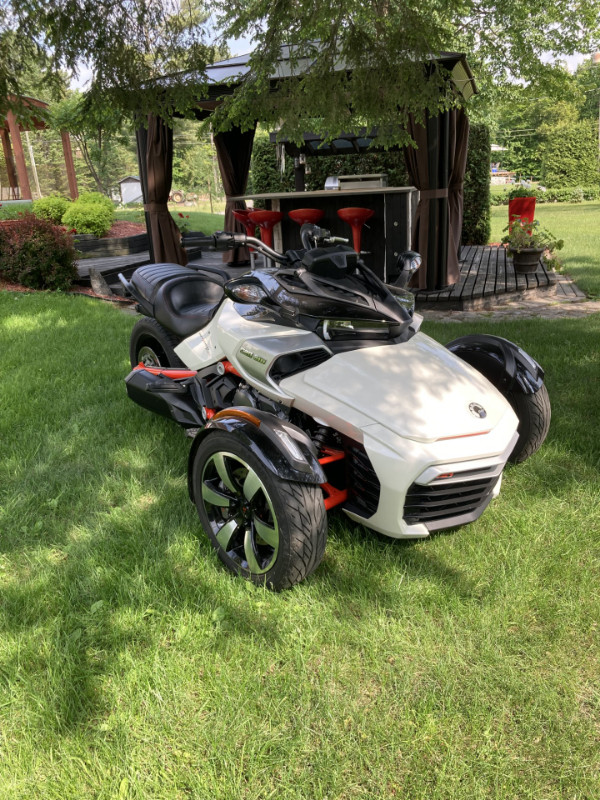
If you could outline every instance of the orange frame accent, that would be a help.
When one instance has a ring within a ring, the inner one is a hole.
[[[325,509],[329,510],[339,505],[347,500],[348,496],[348,492],[346,489],[341,490],[328,483],[324,483],[320,485],[326,496],[324,500]]]
[[[237,370],[228,360],[225,360],[221,362],[223,365],[225,372],[225,373],[229,373],[235,375],[239,377],[242,377],[240,373]]]
[[[197,371],[193,370],[174,368],[156,368],[145,366],[141,361],[134,369],[133,371],[144,370],[153,375],[160,376],[160,375],[175,380],[183,379],[197,376]]]

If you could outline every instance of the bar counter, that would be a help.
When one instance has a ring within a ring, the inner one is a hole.
[[[393,273],[398,254],[404,250],[410,249],[410,234],[418,200],[418,191],[413,187],[386,187],[380,188],[325,190],[298,192],[256,194],[231,198],[235,200],[258,201],[267,209],[284,212],[282,223],[274,228],[274,246],[278,251],[301,248],[300,226],[287,217],[289,211],[302,208],[317,208],[325,212],[320,224],[334,235],[345,237],[352,243],[351,227],[337,216],[337,210],[346,207],[360,207],[372,209],[375,215],[363,226],[362,233],[361,249],[368,252],[363,257],[366,264],[383,280]]]

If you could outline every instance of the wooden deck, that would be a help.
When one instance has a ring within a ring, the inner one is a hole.
[[[464,310],[493,309],[503,302],[523,297],[551,299],[556,293],[563,299],[579,299],[584,296],[566,276],[558,276],[552,271],[545,268],[541,261],[535,273],[524,275],[515,273],[511,258],[507,258],[505,248],[497,246],[471,246],[462,248],[460,266],[460,279],[458,283],[444,290],[431,292],[415,291],[417,309]],[[129,278],[137,267],[151,262],[147,252],[134,255],[82,259],[78,265],[81,284],[90,285],[89,269],[101,275],[114,293],[121,294],[122,288],[117,278],[119,271]],[[222,253],[189,251],[190,266],[222,266]]]
[[[418,308],[437,308],[473,310],[491,308],[502,299],[514,298],[523,295],[531,296],[531,292],[552,294],[556,291],[557,279],[555,272],[546,269],[541,260],[535,273],[525,275],[516,273],[511,258],[507,258],[505,247],[491,245],[462,247],[460,259],[460,278],[457,284],[444,290],[428,292],[419,290],[415,291],[416,304]]]

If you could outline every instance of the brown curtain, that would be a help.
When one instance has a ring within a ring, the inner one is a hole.
[[[412,285],[420,289],[427,289],[428,263],[430,255],[428,251],[430,215],[430,200],[427,196],[430,184],[428,161],[428,139],[426,126],[416,124],[412,113],[409,117],[407,128],[417,147],[405,147],[404,152],[406,167],[412,184],[419,190],[420,196],[413,225],[411,247],[422,255],[423,265],[413,278]]]
[[[180,232],[168,209],[167,204],[172,182],[173,144],[173,132],[160,117],[148,114],[148,124],[146,148],[147,196],[144,208],[147,214],[152,242],[155,263],[170,262],[183,265],[187,264],[187,255],[180,243]]]
[[[464,187],[464,179],[466,168],[469,134],[469,120],[463,109],[455,109],[450,112],[450,138],[449,161],[450,172],[449,183],[449,215],[450,219],[449,236],[449,253],[456,253],[459,258],[460,253],[463,217]]]
[[[417,125],[412,114],[409,119],[408,130],[418,147],[405,147],[405,162],[411,181],[421,191],[412,233],[412,247],[422,255],[424,264],[415,276],[414,285],[423,290],[437,290],[454,284],[459,280],[460,272],[458,259],[462,227],[463,205],[463,186],[468,144],[469,123],[463,109],[454,109],[434,117],[429,117],[425,125]]]
[[[243,195],[246,189],[249,172],[255,128],[242,132],[239,127],[235,127],[228,131],[216,134],[214,139],[221,176],[226,197],[224,230],[229,231],[245,232],[244,227],[233,217],[233,210],[246,208],[245,202],[231,199],[232,197]],[[248,260],[249,256],[247,248],[239,248],[223,253],[223,261],[227,263],[239,263]]]

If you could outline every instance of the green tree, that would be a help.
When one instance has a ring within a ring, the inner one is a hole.
[[[600,4],[595,0],[578,0],[575,10],[571,0],[487,0],[434,0],[416,5],[396,0],[334,0],[318,5],[312,0],[279,0],[275,4],[257,0],[219,0],[215,4],[223,39],[252,35],[255,47],[250,60],[251,72],[218,110],[215,121],[224,128],[235,123],[247,128],[258,117],[270,126],[283,119],[282,133],[299,138],[311,116],[312,126],[329,135],[356,128],[366,120],[379,125],[384,141],[402,143],[408,138],[397,126],[411,111],[421,116],[425,108],[434,113],[457,102],[441,70],[426,71],[422,65],[434,52],[465,50],[489,99],[492,87],[533,83],[557,91],[563,78],[561,70],[545,62],[548,53],[555,55],[592,51],[600,40]],[[50,73],[64,68],[75,72],[83,60],[93,71],[92,94],[111,92],[111,103],[129,111],[188,112],[207,89],[204,67],[216,54],[206,43],[203,7],[197,2],[130,0],[48,0],[4,0],[0,8],[0,37],[11,32],[18,50],[36,44],[51,55]],[[0,90],[18,87],[19,77],[10,63],[15,55],[0,42]],[[271,78],[281,72],[281,45],[289,44],[289,70],[297,77],[273,92]],[[155,80],[167,74],[169,93],[159,91],[164,84]]]
[[[42,68],[42,81],[56,91],[58,78],[64,70],[76,75],[84,63],[92,70],[91,98],[100,97],[98,104],[102,108],[106,94],[110,93],[112,107],[139,113],[154,111],[165,115],[190,107],[201,83],[205,65],[214,60],[215,48],[204,43],[206,15],[201,0],[162,0],[158,3],[141,0],[71,0],[51,0],[41,3],[36,0],[1,0],[0,5],[0,114],[10,104],[10,95],[24,94],[19,64],[36,56]],[[169,97],[157,90],[154,79],[169,75]],[[193,69],[198,77],[191,85],[188,78],[179,74]]]
[[[71,92],[64,100],[52,106],[51,113],[52,127],[55,132],[68,129],[81,153],[89,174],[93,182],[92,186],[84,179],[82,188],[93,188],[105,194],[109,193],[118,179],[128,172],[137,169],[132,128],[126,125],[121,112],[107,101],[101,107],[98,103],[98,97],[94,103],[79,92]]]
[[[434,53],[451,50],[466,51],[488,102],[504,88],[535,83],[539,91],[559,93],[566,81],[562,67],[546,63],[547,56],[589,51],[600,34],[600,6],[596,0],[579,1],[575,14],[570,0],[558,0],[549,5],[543,0],[503,0],[492,2],[477,0],[435,0],[422,4],[407,4],[398,0],[335,0],[318,6],[311,0],[284,0],[266,5],[262,0],[230,0],[222,6],[221,20],[227,36],[253,33],[255,47],[250,60],[251,74],[216,113],[224,126],[232,120],[241,125],[257,116],[272,125],[283,118],[282,133],[299,138],[306,125],[307,114],[315,119],[314,127],[332,136],[344,129],[355,129],[366,120],[379,126],[388,142],[403,143],[407,136],[395,127],[411,111],[421,116],[425,108],[434,113],[456,101],[454,95],[444,90],[442,72],[427,73],[420,65]],[[269,79],[280,71],[280,47],[284,43],[291,45],[290,70],[299,77],[273,93]]]
[[[578,67],[575,73],[575,79],[577,87],[582,96],[581,111],[581,117],[598,123],[600,111],[600,62],[594,62],[593,58],[589,58]]]

